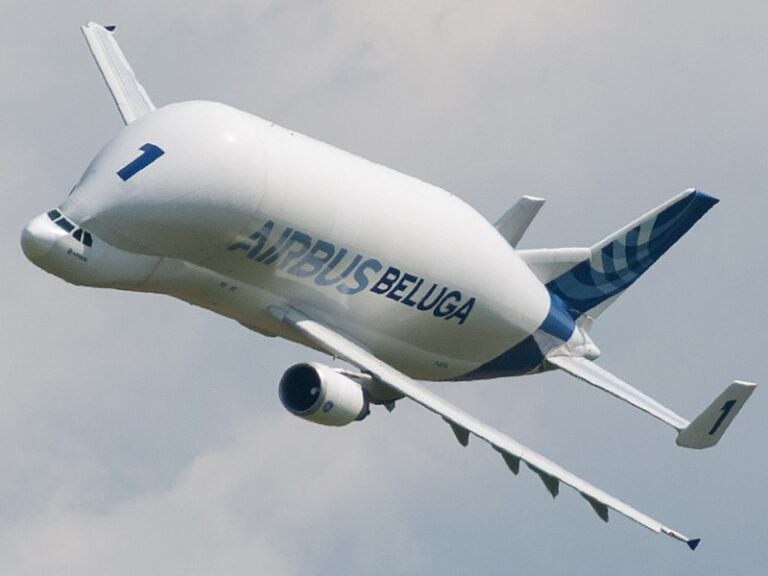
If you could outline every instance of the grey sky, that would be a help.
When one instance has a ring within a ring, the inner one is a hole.
[[[676,448],[672,430],[562,374],[434,386],[458,404],[611,493],[704,542],[695,554],[616,515],[606,527],[578,495],[565,488],[554,504],[535,474],[510,475],[498,455],[478,442],[462,450],[441,420],[408,403],[337,431],[302,422],[281,409],[276,392],[281,372],[295,362],[322,357],[288,343],[265,339],[227,320],[168,298],[75,288],[31,266],[21,254],[17,234],[32,216],[60,202],[94,154],[122,125],[77,27],[89,19],[118,25],[118,39],[156,105],[194,98],[222,101],[437,184],[461,196],[493,221],[524,192],[549,199],[523,244],[527,247],[587,245],[685,188],[695,185],[723,200],[596,325],[592,334],[603,352],[601,364],[690,418],[735,377],[768,383],[764,357],[766,261],[768,45],[768,6],[750,2],[388,2],[375,9],[361,2],[154,2],[108,3],[3,0],[0,15],[0,92],[3,279],[0,289],[0,571],[4,574],[447,574],[751,574],[763,572],[768,558],[766,437],[768,397],[760,388],[719,447],[701,453]]]

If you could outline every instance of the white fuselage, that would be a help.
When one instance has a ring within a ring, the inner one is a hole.
[[[166,106],[125,127],[95,158],[76,187],[58,209],[72,224],[93,234],[92,246],[86,246],[44,214],[32,221],[23,234],[24,251],[36,264],[72,283],[168,294],[232,318],[258,332],[292,338],[269,311],[270,307],[289,305],[325,321],[371,350],[377,356],[415,378],[440,380],[464,377],[534,335],[550,312],[550,294],[493,226],[463,201],[441,189],[224,105],[205,102],[190,102]],[[163,154],[141,165],[147,144]]]

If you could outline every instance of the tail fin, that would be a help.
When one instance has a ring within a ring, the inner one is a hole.
[[[591,247],[589,257],[547,283],[548,290],[562,299],[574,320],[586,313],[594,318],[606,308],[699,220],[719,200],[694,189],[690,189],[675,197]]]

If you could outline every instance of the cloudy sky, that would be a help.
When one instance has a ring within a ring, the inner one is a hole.
[[[358,1],[69,2],[3,0],[0,9],[0,172],[3,281],[0,292],[0,572],[7,575],[198,574],[624,574],[753,574],[763,571],[768,557],[767,395],[760,388],[718,447],[702,452],[679,449],[668,427],[562,374],[436,386],[446,397],[604,489],[703,542],[696,554],[617,515],[605,526],[577,494],[565,488],[554,502],[533,473],[509,474],[497,454],[478,442],[463,450],[441,420],[408,403],[337,431],[298,420],[283,410],[275,394],[280,374],[293,363],[321,357],[289,343],[265,339],[213,314],[164,297],[75,288],[33,267],[22,256],[17,235],[31,217],[59,203],[99,149],[122,125],[77,27],[90,19],[118,25],[118,39],[156,105],[194,98],[222,101],[449,189],[494,220],[522,194],[543,195],[549,202],[524,241],[526,247],[586,246],[687,187],[696,186],[723,200],[596,325],[592,335],[603,350],[601,364],[690,418],[734,378],[768,382],[764,359],[768,265],[765,236],[768,171],[768,9],[764,2],[393,1],[374,8]]]

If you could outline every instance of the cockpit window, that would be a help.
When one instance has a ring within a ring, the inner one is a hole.
[[[47,212],[47,216],[58,226],[67,232],[71,234],[74,239],[86,246],[91,247],[93,243],[92,235],[83,229],[77,227],[56,209],[53,209]]]
[[[63,217],[58,220],[55,223],[60,227],[66,231],[71,232],[75,227],[70,221]]]

